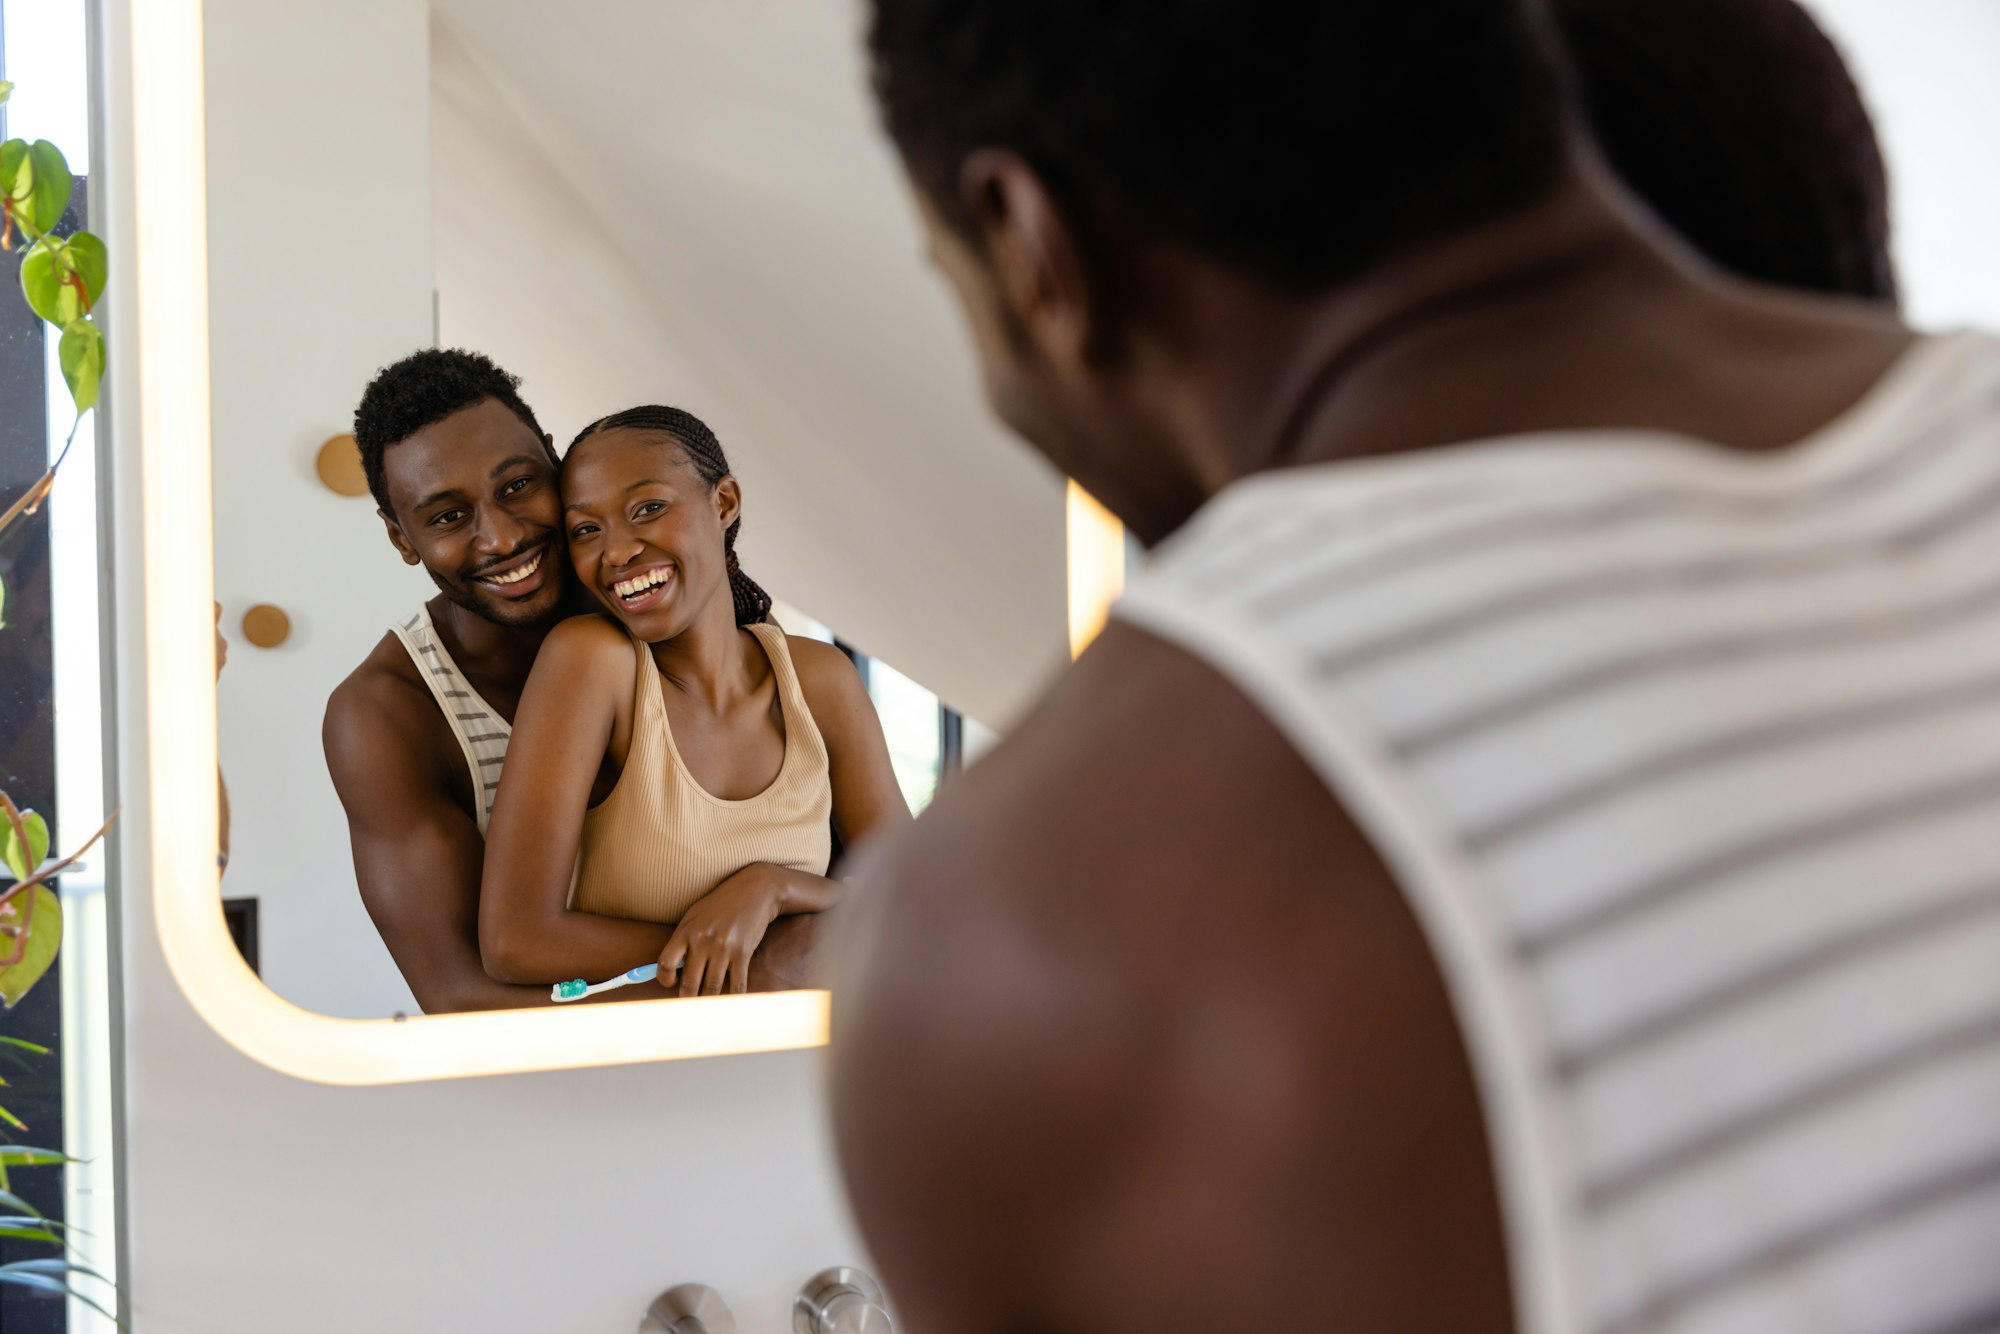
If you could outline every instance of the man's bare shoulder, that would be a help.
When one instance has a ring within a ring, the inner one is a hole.
[[[345,677],[329,696],[327,717],[345,722],[368,722],[385,715],[396,722],[406,721],[419,704],[436,712],[435,700],[400,640],[393,633],[386,633],[358,666]]]
[[[861,869],[847,973],[834,986],[833,1105],[837,1134],[864,1227],[926,1209],[932,1232],[872,1229],[868,1238],[890,1274],[935,1273],[940,1286],[909,1297],[943,1315],[970,1284],[997,1276],[928,1263],[916,1255],[951,1228],[957,1264],[996,1254],[1057,1284],[1088,1271],[1119,1291],[1141,1291],[1146,1273],[1203,1254],[1216,1275],[1258,1271],[1257,1254],[1304,1245],[1332,1254],[1412,1207],[1463,1250],[1452,1278],[1488,1304],[1501,1266],[1478,1108],[1444,988],[1410,909],[1366,837],[1280,731],[1226,677],[1180,648],[1116,621],[1029,718]],[[1347,1275],[1358,1304],[1376,1305],[1385,1319],[1424,1303],[1421,1275],[1385,1271]],[[1242,1327],[1297,1328],[1314,1294],[1274,1285],[1259,1291],[1265,1317]],[[1035,1239],[1034,1219],[1095,1219],[1103,1230]],[[1151,1328],[1140,1313],[1105,1311],[1075,1319],[1108,1330]],[[1052,1314],[1032,1302],[1012,1314],[1023,1325]],[[1434,1194],[1410,1189],[1405,1171],[1442,1183]],[[1196,1221],[1232,1218],[1226,1239]],[[1228,1310],[1190,1324],[1229,1326]],[[982,1201],[960,1213],[950,1198]]]
[[[323,719],[322,740],[337,789],[359,771],[376,771],[386,762],[408,768],[414,763],[427,765],[437,756],[439,739],[447,736],[448,728],[434,698],[397,636],[389,632],[329,696]]]
[[[1239,693],[1188,654],[1143,632],[1115,624],[992,753],[949,783],[915,826],[873,853],[858,870],[851,967],[835,988],[836,1114],[844,1081],[879,1056],[902,1066],[945,1103],[911,1114],[937,1126],[980,1124],[1026,1097],[1052,1117],[1005,1132],[1016,1144],[1034,1143],[1040,1130],[1057,1136],[1037,1149],[1057,1162],[1112,1143],[1130,1111],[1135,1066],[1159,1059],[1147,1047],[1272,944],[1268,927],[1298,895],[1261,865],[1280,860],[1303,813],[1316,831],[1336,812],[1322,787]],[[914,1123],[896,1131],[920,1145],[932,1136]]]
[[[948,784],[917,829],[896,847],[892,892],[898,896],[936,893],[957,899],[968,884],[1027,913],[1054,905],[1082,875],[1096,887],[1086,904],[1071,909],[1109,915],[1121,912],[1120,894],[1129,889],[1150,898],[1144,867],[1153,846],[1239,848],[1263,825],[1283,823],[1277,793],[1331,808],[1331,797],[1264,717],[1231,683],[1190,654],[1143,631],[1115,622],[1020,725],[985,759]],[[1218,807],[1224,793],[1245,793]]]

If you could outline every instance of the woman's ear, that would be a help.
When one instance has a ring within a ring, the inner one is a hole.
[[[740,485],[733,476],[724,476],[716,485],[712,493],[720,526],[725,530],[741,515],[742,503]]]

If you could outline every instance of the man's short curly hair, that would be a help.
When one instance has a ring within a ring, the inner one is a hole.
[[[969,236],[972,222],[958,189],[962,163],[982,146],[1017,151],[1082,216],[1096,204],[1224,262],[1292,288],[1323,289],[1349,279],[1402,249],[1523,207],[1552,189],[1564,169],[1572,110],[1540,0],[873,0],[869,39],[874,87],[887,125],[917,185],[947,223]]]
[[[389,447],[463,409],[489,399],[497,400],[515,414],[547,448],[544,431],[517,391],[521,379],[501,369],[485,355],[461,349],[423,349],[382,369],[366,388],[354,415],[354,432],[371,491],[383,512],[394,515],[384,476],[384,454]]]

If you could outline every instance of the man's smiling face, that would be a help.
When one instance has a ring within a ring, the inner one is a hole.
[[[495,624],[525,628],[559,615],[572,578],[561,533],[562,506],[556,465],[549,444],[499,400],[485,399],[421,429],[383,451],[383,471],[394,512],[383,514],[391,541],[409,564],[421,563],[448,600]]]

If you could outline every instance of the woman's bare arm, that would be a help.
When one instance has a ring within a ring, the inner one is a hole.
[[[912,818],[893,770],[880,718],[861,678],[844,653],[819,641],[795,638],[790,641],[796,670],[815,722],[827,746],[831,764],[834,821],[848,851],[871,838],[908,824]]]
[[[554,628],[544,643],[521,700],[487,833],[479,908],[479,940],[484,967],[495,979],[513,983],[553,983],[577,977],[604,978],[657,959],[671,934],[669,927],[570,910],[566,905],[586,808],[621,714],[629,713],[635,678],[635,652],[621,630],[595,617],[578,617]]]
[[[747,990],[754,959],[773,925],[783,917],[825,912],[841,903],[846,888],[835,878],[756,862],[728,878],[687,911],[660,957],[662,985],[674,984],[682,996]],[[834,822],[848,848],[909,822],[911,817],[897,783],[878,716],[853,664],[837,649],[813,640],[794,638],[788,641],[806,702],[829,753]],[[801,973],[810,976],[810,959]]]
[[[816,640],[792,637],[789,642],[806,702],[829,753],[834,822],[849,853],[867,840],[908,824],[912,818],[894,772],[879,715],[854,665],[839,649]],[[819,912],[837,905],[844,890],[839,880],[766,866],[776,888],[776,915]]]

